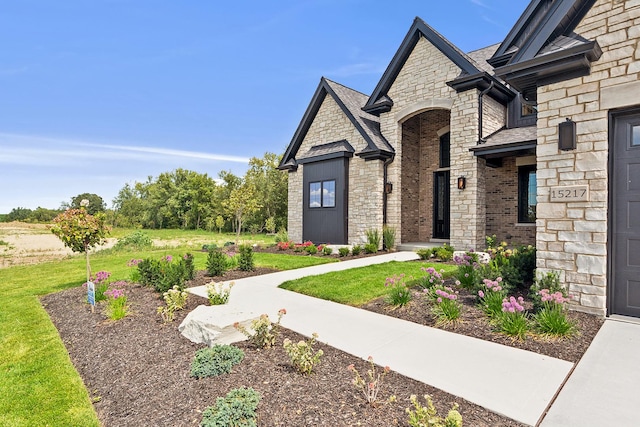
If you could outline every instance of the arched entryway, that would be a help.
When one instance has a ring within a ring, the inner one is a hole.
[[[449,228],[450,154],[449,149],[450,145],[449,132],[450,110],[436,109],[423,112],[408,119],[402,123],[401,188],[401,242],[426,242],[436,239],[448,240],[449,236]]]

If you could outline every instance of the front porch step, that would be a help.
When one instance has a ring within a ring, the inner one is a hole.
[[[397,251],[415,251],[421,249],[426,249],[430,248],[439,247],[446,243],[447,244],[450,242],[447,240],[440,240],[442,241],[418,242],[414,242],[404,243],[397,246]]]

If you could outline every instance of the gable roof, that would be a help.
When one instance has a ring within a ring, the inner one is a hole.
[[[279,165],[279,169],[286,170],[295,170],[297,166],[296,155],[326,96],[331,96],[367,143],[367,147],[355,154],[367,160],[392,158],[395,152],[389,143],[385,139],[380,130],[379,118],[362,110],[368,96],[345,86],[322,77],[309,105]]]
[[[456,90],[467,90],[471,88],[467,83],[463,88],[456,87],[455,83],[459,78],[468,81],[469,76],[480,76],[487,82],[482,89],[488,88],[492,79],[497,89],[492,89],[493,95],[500,99],[513,97],[512,93],[497,80],[490,76],[491,68],[484,63],[489,56],[483,56],[494,47],[491,46],[474,52],[475,56],[467,55],[418,17],[417,16],[383,75],[363,109],[368,112],[378,115],[383,112],[389,111],[393,105],[393,101],[386,95],[421,37],[425,37],[428,41],[448,58],[461,70],[460,76],[452,82],[446,82]]]
[[[489,62],[495,67],[496,75],[504,79],[527,96],[534,96],[537,85],[551,83],[588,74],[590,70],[590,64],[601,56],[602,52],[596,41],[589,41],[574,33],[575,28],[597,0],[533,0],[522,15]]]

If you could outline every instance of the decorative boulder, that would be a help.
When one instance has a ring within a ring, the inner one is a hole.
[[[178,328],[182,335],[194,343],[202,343],[212,347],[215,344],[230,344],[248,339],[232,325],[237,322],[244,326],[245,328],[249,328],[252,321],[259,318],[258,314],[241,310],[227,305],[208,306],[204,305],[200,305],[190,313],[186,317]]]

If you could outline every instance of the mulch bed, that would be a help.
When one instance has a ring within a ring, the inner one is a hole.
[[[578,332],[572,336],[564,338],[553,338],[531,333],[523,340],[517,340],[494,330],[486,315],[476,304],[476,296],[466,289],[454,288],[459,291],[458,300],[463,304],[460,321],[455,323],[437,326],[441,329],[485,340],[542,354],[575,363],[579,361],[605,320],[594,315],[573,311],[568,311],[568,318],[575,323]],[[416,291],[413,295],[413,299],[405,306],[398,308],[391,307],[386,301],[386,297],[381,297],[362,306],[360,308],[428,326],[436,327],[436,318],[432,314],[428,305],[423,295]],[[524,303],[525,309],[531,309],[531,301]],[[516,293],[515,296],[522,296],[526,299],[526,294],[520,295]],[[451,279],[446,285],[452,286]]]
[[[299,340],[304,337],[283,328],[276,347],[268,350],[256,350],[244,342],[237,345],[245,351],[245,358],[229,375],[197,380],[189,377],[190,365],[196,350],[203,346],[194,344],[181,336],[177,328],[188,312],[207,300],[190,295],[186,310],[177,313],[176,322],[165,325],[155,311],[163,302],[153,290],[132,284],[127,291],[133,314],[119,321],[108,320],[99,306],[93,315],[85,302],[86,294],[82,288],[75,288],[42,297],[42,303],[49,314],[90,394],[101,422],[106,426],[143,425],[192,426],[200,422],[203,410],[233,388],[250,385],[262,395],[258,410],[258,426],[381,426],[408,425],[405,410],[409,405],[409,395],[431,395],[440,414],[445,415],[453,402],[458,402],[466,426],[521,426],[517,422],[490,412],[483,408],[434,388],[402,376],[392,371],[385,378],[380,394],[382,401],[395,394],[397,401],[370,407],[351,383],[353,377],[346,367],[352,363],[363,375],[368,367],[366,362],[324,344],[317,344],[316,348],[325,351],[320,364],[311,376],[305,377],[293,371],[281,345],[283,338]],[[200,274],[191,285],[203,284],[213,279]],[[417,305],[403,310],[407,315],[417,313]],[[235,272],[228,272],[222,279],[236,280]],[[398,315],[401,310],[385,314]]]

